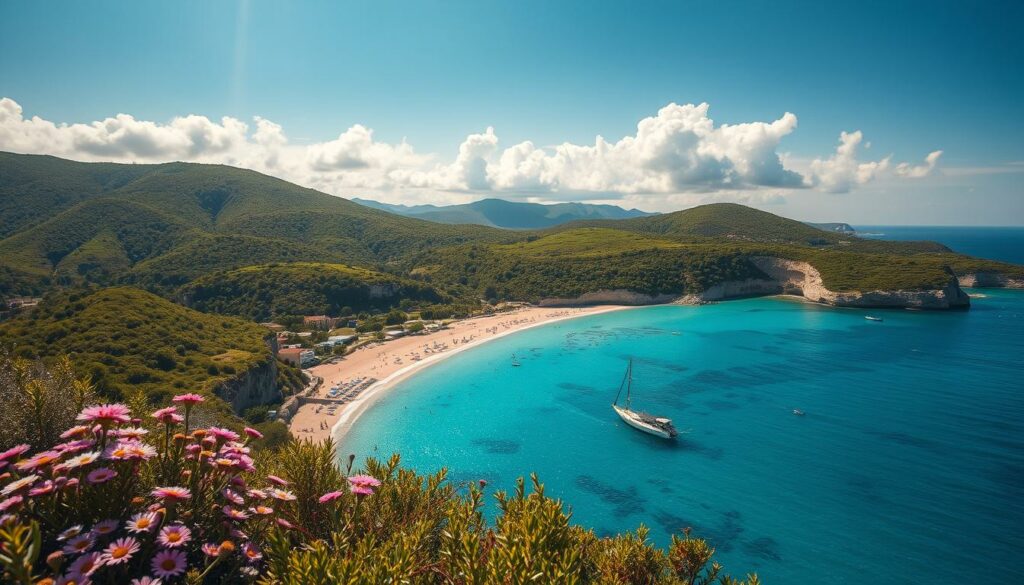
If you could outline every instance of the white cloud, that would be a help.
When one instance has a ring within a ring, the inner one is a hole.
[[[166,123],[139,120],[125,113],[90,123],[59,124],[36,117],[25,119],[21,106],[7,97],[0,100],[0,150],[49,154],[84,161],[159,162],[176,160],[228,164],[257,170],[324,191],[347,196],[388,193],[392,199],[444,202],[464,201],[470,194],[491,193],[506,197],[540,199],[627,200],[651,209],[688,201],[728,199],[766,205],[782,203],[786,191],[810,187],[829,192],[845,192],[882,176],[913,179],[926,176],[934,170],[942,151],[931,152],[922,164],[890,164],[890,156],[876,161],[858,161],[862,132],[841,133],[839,147],[828,159],[814,159],[800,171],[798,161],[779,152],[780,141],[797,129],[797,116],[787,112],[775,121],[716,125],[708,115],[709,104],[670,104],[637,123],[636,133],[612,142],[598,135],[593,144],[566,143],[543,149],[528,140],[502,149],[494,128],[466,137],[452,162],[440,162],[439,156],[420,154],[404,140],[394,145],[376,140],[372,129],[358,124],[340,133],[336,139],[307,145],[290,144],[282,126],[258,116],[252,126],[231,116],[215,121],[200,115],[179,116]]]

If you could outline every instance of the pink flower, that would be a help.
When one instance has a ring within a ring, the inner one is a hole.
[[[179,501],[189,499],[191,495],[190,491],[186,488],[171,486],[173,487],[159,487],[154,489],[151,493],[155,497],[169,501]]]
[[[128,562],[132,557],[140,548],[138,541],[134,538],[130,537],[123,537],[112,542],[104,551],[104,556],[105,564],[110,565],[114,565]]]
[[[172,400],[172,402],[185,404],[188,407],[205,401],[204,397],[198,394],[192,393],[187,393],[185,394],[177,395]]]
[[[153,578],[149,576],[144,576],[144,577],[133,579],[129,585],[162,585],[161,579],[157,578]]]
[[[80,554],[88,551],[94,545],[94,538],[89,534],[80,534],[68,540],[67,544],[63,548],[63,552],[67,554]]]
[[[101,455],[99,451],[85,453],[75,456],[61,464],[61,469],[73,469],[91,464],[98,460]]]
[[[21,444],[6,450],[7,451],[0,452],[0,461],[4,461],[13,460],[28,451],[31,447],[27,444]]]
[[[275,475],[267,475],[267,479],[273,483],[283,487],[289,485],[289,482]]]
[[[161,578],[167,578],[174,577],[183,573],[186,568],[186,558],[183,552],[176,550],[161,550],[154,557],[151,565],[154,573]]]
[[[247,491],[247,495],[252,498],[261,499],[266,499],[268,496],[265,491],[257,489],[251,489]]]
[[[229,519],[236,520],[245,520],[249,518],[248,514],[243,511],[232,508],[226,505],[222,507],[222,511]]]
[[[60,438],[63,439],[79,438],[84,436],[89,430],[89,426],[80,425],[76,425],[61,433]]]
[[[118,473],[108,468],[100,468],[90,472],[87,477],[87,481],[91,484],[102,484],[112,479],[117,476]]]
[[[339,498],[344,494],[340,491],[333,491],[325,494],[319,498],[319,503],[324,504],[330,502]]]
[[[75,582],[83,582],[105,563],[104,557],[99,552],[92,552],[84,555],[80,557],[69,566],[68,574],[74,577]]]
[[[128,441],[122,440],[108,448],[104,454],[107,459],[116,460],[147,460],[156,455],[156,450],[148,444],[136,441]]]
[[[268,515],[273,513],[274,509],[263,505],[256,505],[258,506],[248,508],[250,512],[259,515]]]
[[[349,477],[348,481],[353,485],[371,487],[377,487],[381,485],[381,482],[377,479],[368,475],[355,475]]]
[[[256,439],[261,439],[265,436],[261,432],[253,428],[249,427],[245,427],[244,430],[245,434],[251,438]]]
[[[81,439],[79,440],[71,441],[55,445],[54,449],[64,455],[76,453],[92,447],[95,445],[95,441],[88,439]]]
[[[272,498],[284,501],[292,501],[296,500],[296,496],[290,492],[274,488],[269,489],[269,494]]]
[[[140,427],[132,427],[130,428],[123,428],[116,431],[117,436],[122,439],[140,439],[150,431]]]
[[[49,480],[45,480],[45,481],[29,490],[28,495],[32,497],[49,494],[54,491],[55,485],[53,481]]]
[[[201,547],[202,552],[208,556],[213,557],[217,557],[219,554],[219,546],[214,543],[204,543]]]
[[[237,441],[240,437],[237,433],[228,429],[217,427],[210,427],[207,432],[219,439],[226,441]]]
[[[352,485],[350,489],[351,493],[361,496],[366,496],[374,494],[374,490],[368,486]]]
[[[176,548],[187,544],[191,539],[191,532],[188,528],[181,524],[176,524],[164,527],[160,532],[157,540],[162,545],[169,548]]]
[[[260,560],[263,556],[259,549],[250,542],[247,542],[243,548],[243,554],[248,561],[253,562]]]
[[[276,518],[275,521],[277,525],[283,528],[288,529],[292,529],[296,527],[284,518]]]
[[[23,497],[19,495],[15,495],[1,501],[0,502],[0,513],[4,513],[18,505],[24,501]]]
[[[130,421],[130,409],[126,406],[122,404],[104,404],[87,407],[77,416],[77,420],[97,423],[103,426],[120,423],[126,423]]]
[[[236,505],[240,505],[244,504],[244,498],[240,495],[232,490],[228,489],[224,489],[222,493],[227,500]]]
[[[156,513],[150,512],[146,512],[144,513],[136,513],[126,524],[127,530],[134,533],[146,533],[153,529],[157,522],[158,518]]]
[[[8,496],[22,490],[31,487],[41,476],[33,474],[14,481],[6,485],[0,492],[0,496]]]
[[[152,417],[167,425],[177,424],[183,421],[183,418],[178,415],[176,407],[171,406],[171,407],[162,408],[152,413]]]
[[[113,518],[96,523],[92,530],[92,534],[101,536],[113,533],[119,527],[119,522]]]
[[[15,464],[15,468],[21,471],[26,471],[38,469],[59,460],[61,456],[59,452],[51,450],[39,453],[27,459],[22,460]]]

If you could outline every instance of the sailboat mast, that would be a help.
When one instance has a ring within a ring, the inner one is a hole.
[[[625,404],[627,409],[631,409],[630,405],[631,401],[632,372],[632,368],[633,364],[632,359],[630,358],[627,371],[627,392]]]

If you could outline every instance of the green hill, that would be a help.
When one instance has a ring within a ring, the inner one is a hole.
[[[155,404],[174,394],[189,391],[211,395],[223,385],[256,368],[291,369],[275,361],[266,340],[269,331],[259,325],[230,317],[210,315],[186,308],[149,293],[129,287],[114,287],[91,292],[79,291],[51,295],[37,309],[0,324],[0,340],[22,357],[48,359],[69,355],[80,373],[90,375],[103,395],[117,400],[128,387],[141,388]],[[282,380],[298,381],[297,372],[283,371]]]
[[[369,270],[337,264],[309,263],[290,263],[253,266],[225,272],[216,272],[195,281],[182,289],[180,294],[187,304],[199,310],[240,316],[256,320],[268,320],[278,316],[292,315],[341,314],[343,307],[356,311],[384,311],[398,306],[402,298],[429,303],[437,303],[447,300],[446,296],[429,286],[419,282]]]

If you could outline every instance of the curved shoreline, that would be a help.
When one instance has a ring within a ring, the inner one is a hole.
[[[443,353],[436,354],[395,371],[383,379],[374,383],[365,390],[342,411],[338,419],[330,429],[330,436],[339,447],[342,440],[352,428],[362,414],[368,410],[398,384],[430,366],[462,352],[483,346],[485,343],[533,328],[587,316],[607,313],[627,309],[640,308],[636,306],[609,306],[595,308],[594,310],[566,315],[506,330],[472,344],[468,344]]]

